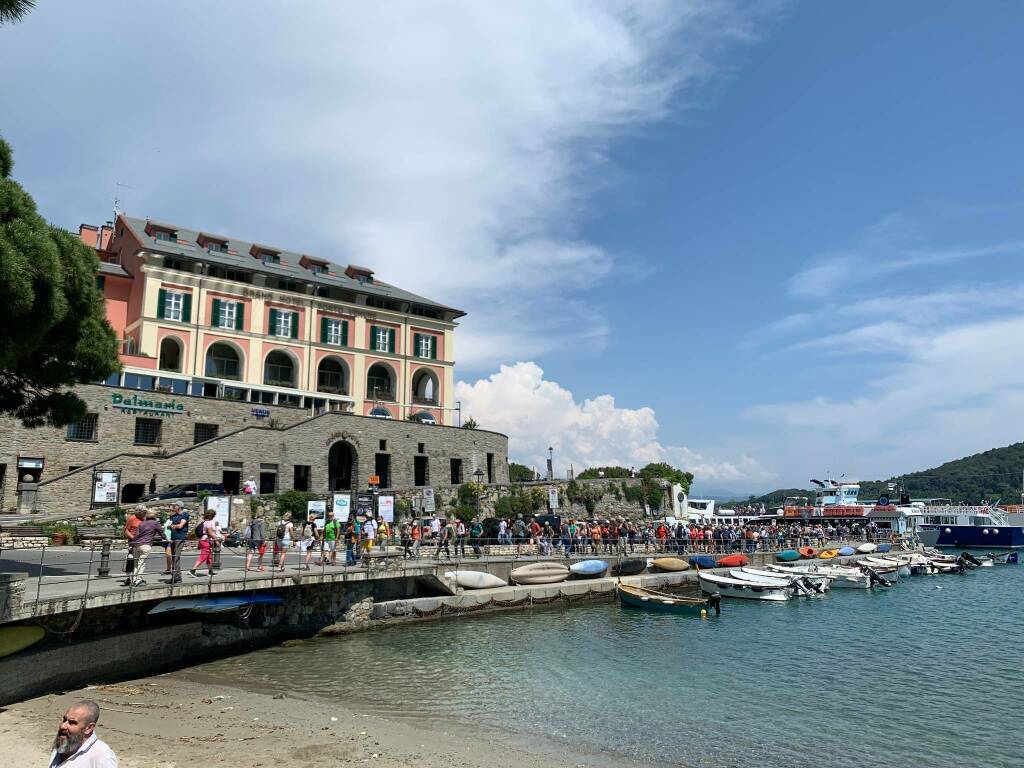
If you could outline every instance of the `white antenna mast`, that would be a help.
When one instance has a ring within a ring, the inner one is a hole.
[[[121,206],[120,191],[122,188],[127,189],[133,189],[129,185],[123,184],[120,182],[115,182],[115,194],[113,204],[114,219],[116,220],[119,214],[123,213]]]

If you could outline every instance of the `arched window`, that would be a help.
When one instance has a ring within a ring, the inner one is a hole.
[[[182,345],[178,337],[168,336],[162,339],[160,345],[158,365],[160,370],[181,372],[182,368]]]
[[[241,380],[241,370],[240,355],[234,347],[226,343],[215,343],[208,348],[205,361],[205,375],[215,377],[236,380]]]
[[[392,419],[393,417],[391,413],[385,408],[381,407],[376,407],[371,410],[368,415],[372,417],[381,418]]]
[[[425,369],[418,370],[413,378],[413,402],[422,405],[436,405],[438,401],[438,388],[436,376],[432,371]]]
[[[276,350],[269,353],[266,358],[264,372],[264,384],[285,387],[295,387],[296,375],[295,365],[291,357],[285,352]]]
[[[387,366],[380,364],[374,364],[370,368],[367,375],[367,398],[371,399],[394,400],[395,393],[392,373]]]
[[[425,424],[434,425],[437,423],[433,414],[425,411],[413,414],[410,418],[414,421]]]
[[[339,359],[332,357],[327,357],[320,362],[317,374],[317,391],[333,394],[343,395],[347,393],[346,380],[346,370],[344,365]]]

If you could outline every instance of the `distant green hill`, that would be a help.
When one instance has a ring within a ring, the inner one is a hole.
[[[888,482],[902,482],[913,499],[932,498],[948,498],[956,502],[976,503],[1000,499],[1005,503],[1020,503],[1022,474],[1024,467],[1024,441],[948,462],[934,468],[878,481],[861,481],[860,500],[874,500],[884,493]],[[778,489],[753,500],[767,505],[780,503],[787,495],[807,495],[810,491],[798,489]]]

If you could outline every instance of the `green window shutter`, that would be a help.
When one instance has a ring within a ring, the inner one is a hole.
[[[320,330],[320,342],[324,344],[328,343],[329,322],[329,318],[325,317],[321,317]]]
[[[269,327],[267,330],[267,335],[276,335],[277,329],[277,317],[278,313],[276,309],[270,309],[269,318]]]
[[[220,327],[220,317],[221,301],[215,298],[212,302],[212,315],[210,323],[211,327]]]
[[[420,344],[421,334],[417,333],[413,335],[413,357],[420,357]]]
[[[341,337],[342,345],[347,347],[349,343],[348,338],[348,321],[342,321],[342,330]]]
[[[187,292],[183,297],[182,310],[182,322],[187,323],[191,322],[192,294]]]
[[[430,358],[437,360],[437,336],[430,336]]]
[[[158,297],[157,318],[160,319],[165,319],[165,310],[167,294],[166,289],[159,289]]]
[[[394,353],[395,351],[395,329],[387,329],[388,348],[387,352]]]
[[[236,302],[235,327],[236,330],[243,330],[244,326],[244,312],[245,306],[243,302]]]
[[[369,349],[375,351],[379,351],[377,348],[377,334],[378,328],[375,326],[370,326],[370,340]]]
[[[298,338],[298,332],[299,314],[295,312],[290,313],[291,317],[290,329],[291,333],[291,338],[296,339]]]

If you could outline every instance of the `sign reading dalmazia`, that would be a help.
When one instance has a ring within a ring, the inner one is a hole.
[[[141,398],[137,394],[125,395],[118,393],[111,394],[112,406],[118,409],[123,413],[140,413],[159,416],[176,415],[184,411],[184,405],[175,400],[165,401],[160,401]]]

